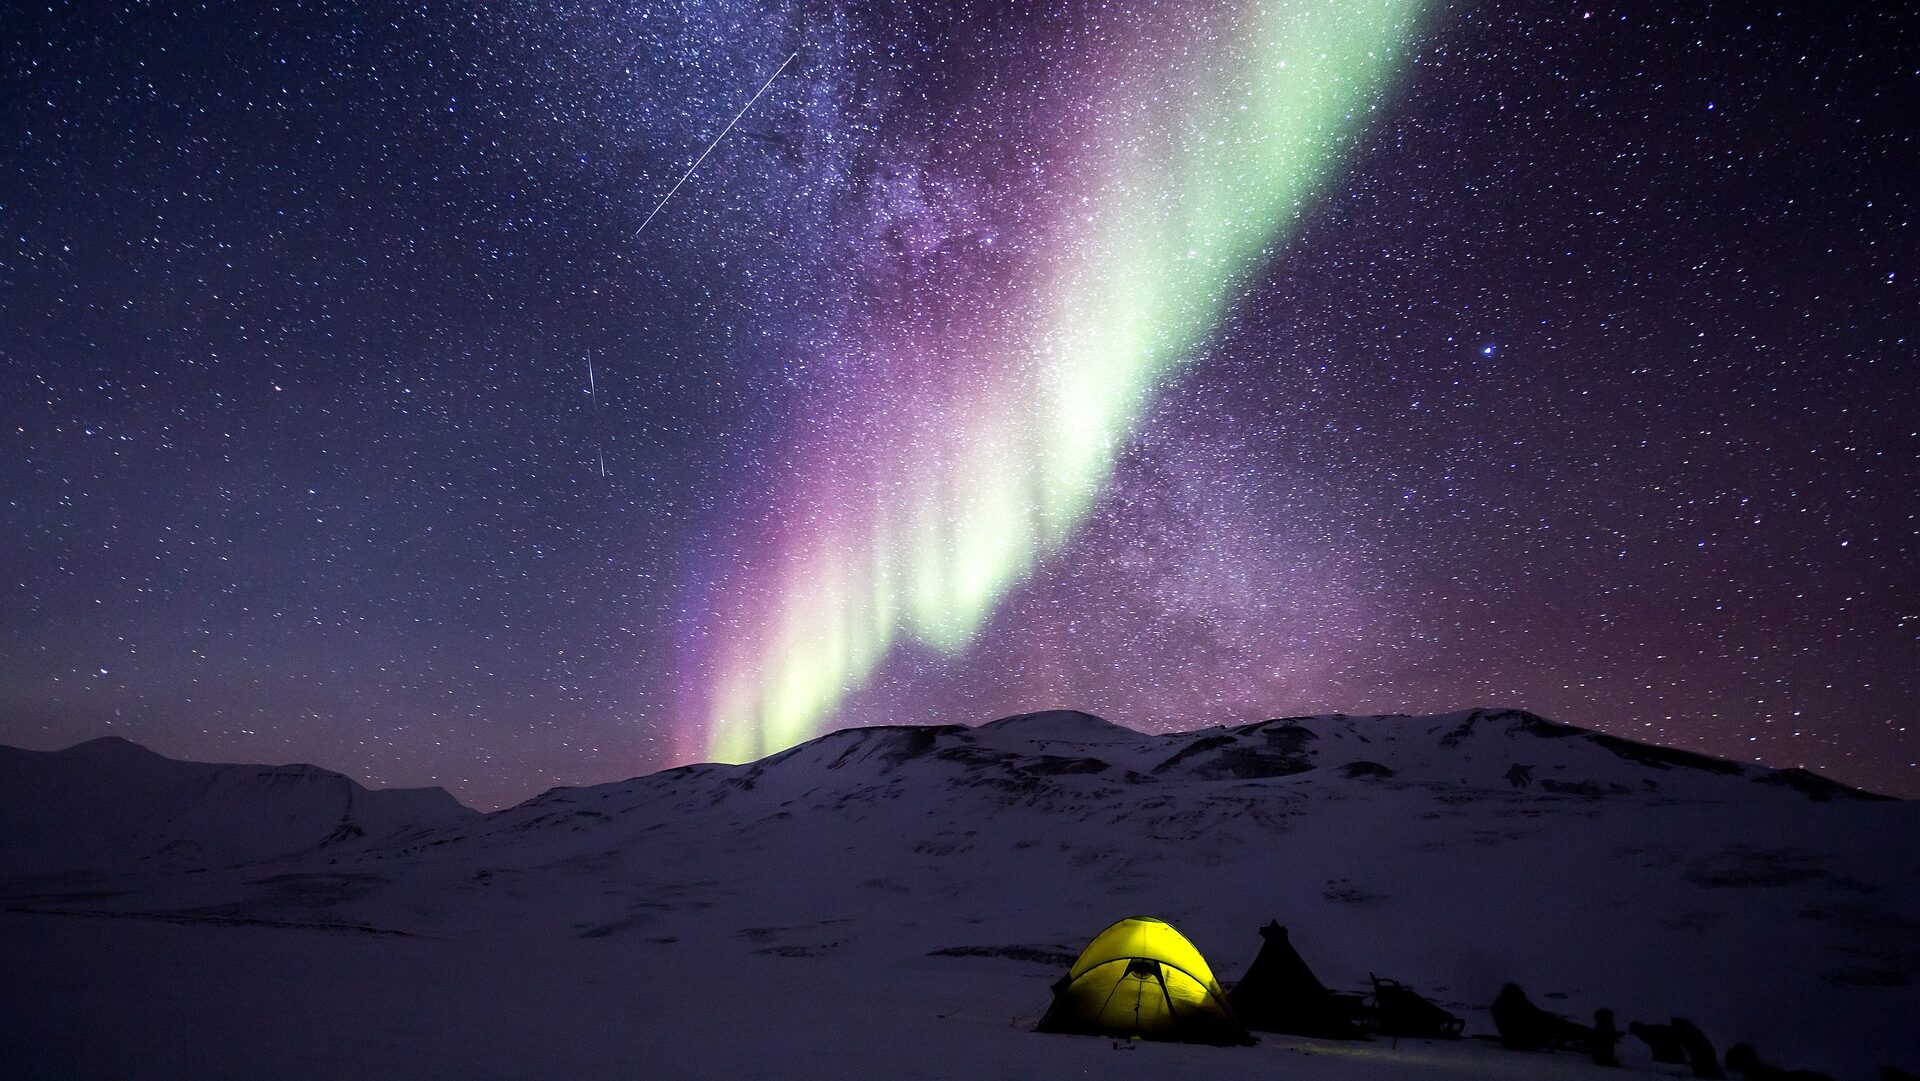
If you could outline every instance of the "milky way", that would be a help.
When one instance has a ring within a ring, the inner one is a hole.
[[[1576,724],[1919,795],[1915,325],[1914,17],[1909,12],[1301,2],[1259,4],[432,4],[372,17],[349,6],[52,5],[0,13],[0,433],[7,515],[0,529],[0,741],[47,748],[110,732],[199,759],[310,760],[382,783],[441,783],[484,805],[705,757],[747,758],[839,724],[972,721],[1070,704],[1152,731],[1314,711],[1385,712],[1518,705]],[[787,56],[794,61],[717,145],[713,141]],[[714,150],[641,233],[647,215],[709,144]]]

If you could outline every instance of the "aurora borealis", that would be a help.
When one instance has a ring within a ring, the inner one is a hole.
[[[817,735],[902,636],[947,654],[964,650],[1010,588],[1079,527],[1148,404],[1212,327],[1233,283],[1262,258],[1272,256],[1405,49],[1419,5],[1391,0],[1376,4],[1178,5],[1127,20],[1129,35],[1041,93],[1082,103],[1072,120],[1018,151],[1048,160],[1043,179],[1020,194],[1037,202],[1020,237],[948,235],[915,256],[911,275],[877,312],[824,392],[833,400],[809,405],[791,456],[797,513],[786,516],[762,568],[746,568],[748,601],[727,625],[705,752],[727,762],[753,759]]]
[[[1297,714],[1515,706],[1618,734],[1920,794],[1916,588],[1915,186],[1909,111],[1916,20],[1908,13],[1294,0],[1117,4],[449,3],[374,18],[351,6],[52,5],[7,10],[0,108],[0,447],[7,463],[0,632],[0,742],[47,748],[113,732],[185,758],[316,762],[379,783],[440,783],[485,806],[705,758],[749,759],[841,724],[960,722],[1068,705],[1151,731]],[[795,59],[717,145],[713,139],[788,56]],[[713,150],[643,232],[647,215],[709,144]]]

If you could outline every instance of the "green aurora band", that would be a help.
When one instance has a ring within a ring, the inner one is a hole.
[[[772,561],[724,612],[701,730],[683,757],[744,762],[818,735],[847,697],[865,685],[889,651],[908,637],[948,655],[965,649],[1003,598],[1084,521],[1148,406],[1212,332],[1240,282],[1275,257],[1408,53],[1424,5],[1418,0],[1315,1],[1259,5],[1203,4],[1155,10],[1133,44],[1115,47],[1089,87],[1055,88],[1085,105],[1059,172],[1079,185],[1054,201],[1030,250],[1044,253],[995,304],[995,325],[943,330],[949,341],[898,361],[903,370],[934,367],[959,374],[944,389],[869,396],[892,415],[865,422],[858,437],[800,439],[794,467],[817,481],[790,509]]]

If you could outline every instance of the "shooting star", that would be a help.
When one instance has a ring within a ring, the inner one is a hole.
[[[765,92],[797,55],[797,50],[787,57],[745,105],[711,142],[668,192],[655,205],[634,235],[636,239],[642,234],[654,218],[718,144]]]
[[[589,377],[590,393],[596,438],[599,444],[597,453],[600,475],[604,479],[607,475],[607,471],[604,456],[604,439],[600,433],[600,428],[597,418],[597,385],[590,350],[586,356]]]

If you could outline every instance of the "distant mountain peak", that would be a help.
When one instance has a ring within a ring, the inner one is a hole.
[[[1090,713],[1071,709],[1056,709],[1008,716],[978,726],[978,731],[1022,736],[1027,739],[1089,743],[1140,740],[1144,734]]]
[[[157,752],[124,737],[116,735],[108,735],[80,742],[54,753],[83,758],[163,758]]]
[[[0,880],[133,867],[152,869],[210,869],[279,859],[346,842],[367,843],[449,827],[479,816],[439,788],[368,790],[342,774],[305,763],[278,765],[207,763],[173,759],[118,736],[106,736],[50,753],[0,746],[0,820],[8,823],[8,844],[0,855]]]

